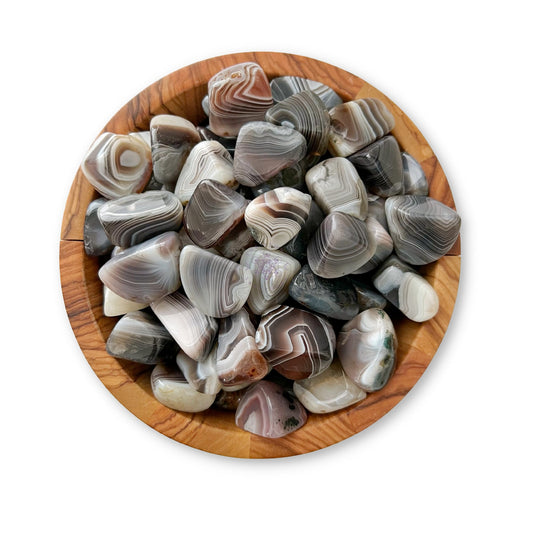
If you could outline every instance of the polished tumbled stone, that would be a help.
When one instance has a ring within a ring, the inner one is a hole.
[[[351,275],[346,278],[352,285],[357,295],[357,299],[359,306],[359,313],[370,308],[376,308],[385,309],[388,300],[372,286],[361,278],[361,276]]]
[[[83,237],[85,253],[90,256],[100,256],[110,254],[114,246],[107,235],[98,217],[98,209],[108,201],[106,198],[99,198],[89,203],[87,208],[84,221],[84,228]]]
[[[403,194],[427,196],[429,192],[428,182],[423,168],[417,160],[407,152],[403,152],[401,153],[403,168]]]
[[[391,237],[382,225],[374,217],[368,216],[365,221],[366,228],[370,240],[375,242],[375,252],[366,264],[354,271],[353,274],[363,274],[371,271],[378,267],[393,251],[393,242]]]
[[[323,83],[301,77],[293,76],[281,76],[272,79],[270,83],[274,102],[280,102],[295,94],[305,91],[311,91],[317,95],[323,102],[325,106],[329,109],[342,103],[342,98],[332,89]]]
[[[359,311],[359,308],[356,291],[351,282],[345,278],[329,279],[322,278],[314,274],[308,265],[304,265],[300,271],[293,279],[289,288],[289,294],[294,300],[312,311],[337,320],[349,320],[356,316]]]
[[[216,370],[216,352],[217,348],[216,343],[211,350],[196,360],[188,356],[185,352],[181,351],[176,355],[176,362],[187,381],[195,390],[205,394],[217,394],[221,389],[222,385],[218,378]]]

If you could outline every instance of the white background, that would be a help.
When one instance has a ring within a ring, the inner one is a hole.
[[[122,1],[60,2],[3,2],[0,15],[2,190],[0,201],[3,273],[0,470],[0,530],[8,532],[45,531],[273,531],[533,531],[530,511],[533,440],[531,436],[532,324],[531,223],[532,153],[532,41],[527,2],[338,1],[334,2],[205,2]],[[58,260],[60,222],[71,181],[88,146],[109,118],[128,100],[152,82],[181,67],[215,55],[252,50],[285,51],[321,59],[355,73],[386,93],[407,113],[428,139],[448,175],[462,219],[463,267],[457,304],[449,330],[432,364],[414,389],[393,411],[364,432],[326,450],[290,459],[253,461],[217,457],[171,441],[138,421],[107,392],[85,361],[68,323],[60,290]]]

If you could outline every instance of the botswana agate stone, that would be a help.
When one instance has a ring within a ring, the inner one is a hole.
[[[403,194],[414,195],[427,196],[429,192],[427,179],[425,173],[420,164],[413,156],[406,152],[401,152],[403,171]]]
[[[351,282],[347,278],[328,279],[322,278],[314,274],[308,265],[304,265],[300,271],[292,280],[289,287],[289,294],[294,300],[312,311],[331,318],[339,320],[350,320],[358,314],[359,308],[356,290]]]
[[[310,312],[286,306],[276,306],[262,316],[256,334],[257,347],[271,366],[284,377],[295,380],[307,378],[320,374],[330,365],[333,359],[335,348],[335,334],[331,325],[324,319]]]
[[[388,232],[388,225],[385,212],[385,203],[386,199],[370,193],[371,194],[367,194],[368,200],[368,212],[367,216],[374,217],[383,227]]]
[[[248,201],[237,192],[222,184],[212,180],[206,179],[199,183],[186,206],[184,225],[189,236],[194,243],[202,248],[208,248],[220,243],[227,235],[233,229],[244,219],[244,214]]]
[[[194,124],[182,117],[162,114],[154,116],[150,122],[151,145],[153,169],[154,176],[157,181],[170,187],[174,187],[184,163],[193,146],[202,140]]]
[[[221,383],[218,379],[216,371],[216,352],[217,348],[215,343],[210,352],[206,353],[196,360],[192,359],[181,350],[176,357],[176,362],[188,383],[196,390],[205,394],[217,394],[221,389]]]
[[[255,340],[255,330],[245,309],[241,309],[235,314],[220,320],[218,340],[218,346],[216,352],[216,371],[218,378],[224,387],[244,387],[263,378],[268,373],[269,369],[267,362],[258,349]]]
[[[195,306],[207,316],[221,318],[234,314],[243,306],[249,296],[252,284],[252,274],[248,268],[222,257],[215,255],[196,246],[190,245],[184,247],[180,255],[180,271],[183,288],[188,297]]]
[[[137,134],[124,135],[106,132],[100,135],[91,146],[81,165],[81,170],[91,185],[103,196],[109,199],[117,198],[142,191],[150,179],[152,171],[152,164],[150,146]]]
[[[313,91],[303,91],[289,97],[270,108],[265,115],[265,119],[272,124],[289,127],[298,131],[305,137],[307,144],[307,156],[313,158],[322,156],[327,150],[329,139],[330,121],[330,117],[326,107],[320,98]]]
[[[102,294],[103,300],[103,314],[108,317],[119,316],[148,307],[149,303],[139,303],[128,300],[120,296],[112,291],[104,285]]]
[[[370,241],[374,241],[375,245],[375,251],[374,253],[367,263],[353,272],[353,274],[363,274],[375,269],[378,266],[393,252],[393,242],[391,236],[375,218],[368,216],[365,221],[368,236]],[[370,245],[374,248],[374,243]]]
[[[361,312],[370,308],[378,308],[383,309],[387,306],[387,301],[385,297],[374,289],[374,288],[364,281],[359,278],[361,277],[352,275],[345,279],[349,280],[357,294],[357,299],[359,306],[359,311]]]
[[[265,193],[251,201],[245,212],[245,222],[257,242],[268,249],[277,249],[288,243],[302,228],[308,216],[311,204],[311,196],[289,187],[281,187]]]
[[[218,330],[218,324],[217,320],[204,314],[194,306],[188,298],[180,292],[177,291],[151,304],[152,310],[186,354],[192,359],[197,360],[209,353],[216,338]]]
[[[439,297],[431,285],[419,274],[393,254],[380,266],[372,278],[375,288],[381,293],[408,318],[416,322],[422,322],[433,318],[439,310]]]
[[[368,392],[372,392],[382,389],[388,382],[395,368],[396,358],[397,339],[393,324],[388,315],[382,309],[369,309],[364,311],[342,327],[337,339],[337,351],[341,365],[348,376],[362,389]]]
[[[242,126],[249,122],[264,119],[265,112],[273,105],[272,95],[268,79],[262,68],[258,64],[251,62],[246,62],[223,69],[210,79],[208,83],[209,127],[216,134],[225,137],[237,136]]]
[[[307,256],[309,265],[312,271],[317,275],[324,278],[338,278],[351,273],[366,264],[375,253],[376,242],[370,239],[364,222],[354,217],[341,212],[334,211],[325,218],[311,239],[307,248]]]
[[[227,150],[218,141],[201,141],[193,147],[182,169],[175,187],[175,193],[181,201],[183,205],[187,204],[198,184],[205,179],[210,179],[223,184],[233,189],[237,189],[238,185],[233,176],[233,161]]]
[[[365,148],[350,156],[348,159],[357,169],[368,190],[372,193],[382,197],[389,197],[395,195],[402,194],[403,190],[403,167],[400,149],[396,140],[391,134],[378,140]]]
[[[198,391],[189,384],[180,369],[174,364],[158,364],[154,368],[151,374],[151,386],[154,396],[160,403],[169,408],[180,411],[193,413],[203,411],[209,408],[213,403],[217,394],[205,394]]]
[[[197,130],[202,140],[212,141],[216,141],[224,147],[233,158],[235,147],[236,141],[236,137],[222,137],[217,135],[208,128],[202,126],[198,126]]]
[[[152,314],[144,311],[135,311],[126,314],[116,323],[107,340],[106,350],[111,356],[145,364],[156,364],[170,360],[175,357],[179,347],[166,329]]]
[[[215,250],[220,254],[228,259],[237,262],[239,261],[244,251],[249,248],[256,245],[256,242],[246,224],[243,218],[228,234],[227,232],[222,241],[215,246]]]
[[[329,145],[329,151],[334,156],[346,157],[372,143],[392,130],[395,124],[394,118],[383,102],[374,98],[363,98],[340,104],[329,110],[331,125]]]
[[[147,191],[139,194],[134,194],[108,201],[98,209],[98,217],[111,242],[116,246],[125,248],[137,244],[166,231],[179,230],[183,216],[183,208],[176,195],[168,191]]]
[[[385,204],[385,208],[390,234],[394,243],[395,251],[399,258],[412,265],[423,265],[439,259],[449,251],[458,238],[461,222],[460,217],[455,210],[432,198],[422,196],[404,195],[388,198]]]
[[[367,396],[366,392],[356,385],[354,381],[347,377],[341,365],[338,360],[334,360],[330,366],[318,376],[293,382],[293,392],[298,399],[309,412],[316,413],[330,413],[349,406],[361,401]]]
[[[305,424],[307,417],[305,409],[298,400],[294,397],[292,392],[285,389],[279,384],[263,380],[248,388],[237,406],[235,417],[236,425],[244,430],[266,438],[280,438],[296,430]]]
[[[100,268],[98,275],[101,281],[111,290],[123,298],[139,303],[150,303],[178,289],[180,285],[179,262],[181,243],[177,232],[169,231],[125,250],[119,253],[110,259]]]
[[[319,97],[327,108],[329,109],[342,103],[342,99],[333,89],[322,83],[312,80],[295,76],[281,76],[272,79],[270,83],[273,99],[275,103],[280,102],[295,94],[305,91],[311,91]]]
[[[249,189],[253,196],[256,197],[268,191],[273,190],[279,187],[290,187],[305,192],[306,185],[305,182],[305,174],[309,166],[302,160],[293,165],[282,170],[272,178],[267,181],[260,184]]]
[[[87,208],[84,221],[84,229],[83,233],[84,249],[87,256],[100,256],[109,254],[113,248],[113,244],[109,239],[98,217],[98,209],[108,201],[106,198],[99,198],[89,203]]]
[[[328,214],[334,211],[339,211],[363,220],[367,217],[368,202],[366,189],[355,168],[346,158],[335,157],[324,160],[310,169],[306,174],[305,179],[308,188],[311,194],[324,213]]]
[[[270,179],[282,170],[299,162],[306,154],[307,144],[304,136],[296,130],[283,126],[278,126],[266,122],[254,121],[246,124],[242,127],[237,138],[234,156],[234,175],[236,180],[243,185],[251,187],[256,186]]]
[[[270,250],[260,247],[252,247],[244,251],[239,263],[250,269],[253,278],[252,287],[247,302],[250,309],[255,315],[262,315],[268,308],[281,303],[289,296],[289,285],[292,279],[300,269],[301,265],[298,261],[289,255],[277,250]]]

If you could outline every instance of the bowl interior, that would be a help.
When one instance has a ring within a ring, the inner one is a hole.
[[[398,362],[396,372],[383,390],[368,395],[366,399],[356,405],[330,414],[320,415],[310,414],[307,423],[300,429],[280,439],[266,439],[243,431],[235,426],[234,413],[213,408],[203,413],[190,414],[173,411],[158,403],[152,395],[150,384],[151,367],[111,357],[105,352],[105,341],[118,318],[105,317],[102,308],[102,286],[96,274],[103,260],[85,255],[83,247],[83,225],[87,204],[98,196],[78,170],[71,189],[64,214],[60,246],[60,265],[63,295],[70,322],[85,357],[102,382],[121,403],[149,426],[177,441],[208,452],[237,457],[280,457],[310,452],[336,443],[361,431],[383,416],[409,392],[429,364],[447,329],[457,294],[460,268],[460,245],[459,240],[445,257],[420,269],[439,295],[440,307],[438,314],[429,321],[419,324],[397,315],[394,319],[399,343],[397,354]],[[121,133],[147,130],[152,117],[160,113],[181,115],[197,125],[206,120],[201,102],[207,91],[207,81],[221,69],[245,61],[254,61],[261,65],[270,79],[282,75],[296,75],[320,81],[330,86],[345,100],[373,96],[383,100],[396,118],[396,127],[392,132],[403,150],[407,151],[421,163],[428,179],[430,196],[454,208],[453,196],[441,166],[425,139],[408,117],[388,98],[361,78],[326,63],[305,57],[278,53],[257,52],[234,54],[213,58],[188,66],[170,74],[148,87],[119,110],[102,131]]]

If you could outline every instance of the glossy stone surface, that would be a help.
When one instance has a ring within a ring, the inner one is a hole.
[[[406,152],[401,152],[403,171],[403,194],[414,195],[427,196],[429,192],[428,182],[425,173],[420,164],[413,156]]]
[[[372,278],[375,287],[381,293],[408,318],[416,322],[422,322],[433,318],[439,310],[439,299],[437,294],[430,284],[412,268],[393,254],[383,263]]]
[[[332,363],[324,372],[317,376],[303,380],[295,381],[293,385],[293,391],[295,395],[302,404],[309,412],[316,413],[330,413],[354,404],[362,400],[366,397],[366,392],[357,386],[354,381],[347,377],[339,361],[335,359]]]
[[[284,126],[297,130],[305,137],[307,145],[307,156],[314,157],[319,157],[325,154],[328,148],[330,124],[330,117],[326,107],[320,98],[313,91],[304,91],[293,95],[276,104],[267,111],[265,119],[275,125]]]
[[[301,265],[298,261],[289,255],[277,250],[269,250],[262,247],[252,247],[244,251],[239,263],[250,269],[253,277],[252,287],[247,302],[250,309],[255,315],[261,315],[269,308],[285,301],[289,294],[289,285],[292,279],[300,269]]]
[[[375,98],[363,98],[341,104],[330,109],[331,125],[329,148],[330,153],[334,156],[346,157],[370,144],[391,131],[395,124],[394,118],[383,102]]]
[[[160,403],[169,408],[174,410],[193,413],[203,411],[209,408],[214,402],[216,394],[204,394],[196,390],[188,383],[183,374],[175,364],[159,364],[154,367],[151,376],[151,385],[152,391],[155,397]]]
[[[176,291],[157,301],[152,303],[151,307],[153,311],[182,349],[192,359],[197,360],[209,353],[215,341],[218,330],[218,323],[216,319],[207,316],[197,309],[187,297],[180,292]]]
[[[375,290],[375,288],[364,281],[358,276],[351,275],[346,278],[351,284],[356,292],[360,312],[370,308],[377,308],[384,309],[387,304],[386,298],[381,294]]]
[[[370,241],[375,243],[375,251],[374,253],[367,263],[353,272],[353,274],[363,274],[375,269],[393,252],[393,241],[389,234],[375,218],[368,216],[365,221],[368,236]],[[370,245],[374,248],[374,243]]]
[[[249,248],[256,245],[256,242],[246,224],[243,218],[230,232],[225,235],[222,241],[215,246],[216,251],[221,255],[238,263],[244,251]]]
[[[157,181],[171,187],[174,187],[184,164],[193,146],[202,140],[194,124],[182,117],[172,115],[162,114],[153,117],[150,122],[151,145],[153,169],[154,176]]]
[[[304,136],[296,130],[283,126],[277,126],[267,122],[255,121],[246,124],[241,128],[237,140],[234,156],[234,175],[236,180],[243,185],[251,187],[258,185],[272,178],[282,170],[297,163],[306,155],[307,145]]]
[[[210,79],[208,83],[209,113],[209,128],[216,134],[226,137],[237,136],[242,126],[251,121],[263,120],[265,113],[273,104],[272,95],[269,82],[263,70],[258,64],[251,62],[246,62],[231,66],[222,70]]]
[[[172,337],[156,317],[146,311],[134,311],[123,316],[115,325],[106,342],[106,352],[115,357],[145,364],[156,364],[170,360],[175,357],[178,350],[178,346]]]
[[[203,355],[196,360],[192,359],[181,350],[176,357],[176,362],[188,383],[196,390],[205,394],[217,394],[221,389],[221,384],[217,376],[215,365],[216,365],[216,353],[217,347],[216,343],[209,352]]]
[[[237,188],[238,184],[233,176],[233,162],[232,158],[226,149],[218,141],[201,141],[193,147],[182,169],[175,187],[175,193],[183,204],[186,205],[198,184],[205,179],[210,179],[223,184],[233,189]]]
[[[146,303],[140,303],[125,299],[112,291],[103,284],[103,291],[102,295],[103,301],[102,306],[104,315],[109,317],[125,315],[130,312],[145,309],[150,304]]]
[[[305,91],[311,91],[317,95],[328,109],[333,107],[342,103],[342,99],[333,89],[322,83],[312,80],[295,76],[281,76],[272,79],[270,83],[273,99],[275,103],[280,102],[293,95]]]
[[[298,274],[293,278],[289,288],[289,294],[294,300],[312,311],[331,318],[339,320],[350,320],[358,314],[359,308],[356,291],[351,282],[345,278],[329,279],[321,278],[313,273],[308,264],[304,265]]]
[[[119,253],[110,259],[100,268],[98,275],[101,281],[110,289],[123,298],[139,303],[150,303],[178,289],[180,285],[179,261],[181,242],[176,232],[170,231],[161,234],[140,244],[131,247]]]
[[[305,192],[306,187],[305,180],[305,174],[308,167],[304,160],[302,160],[291,166],[283,169],[270,179],[260,184],[249,189],[254,197],[259,196],[264,193],[275,189],[279,187],[290,187]]]
[[[100,256],[109,254],[113,248],[113,244],[109,239],[98,217],[98,209],[108,201],[106,198],[99,198],[89,203],[87,208],[84,221],[84,227],[83,236],[85,253],[89,256]]]
[[[251,201],[245,212],[245,222],[257,242],[268,249],[277,249],[288,243],[302,228],[307,218],[311,204],[311,196],[288,187],[281,187],[265,193]]]
[[[252,274],[249,269],[223,257],[217,256],[196,246],[191,245],[184,247],[180,255],[180,270],[183,289],[193,304],[202,312],[209,316],[219,318],[226,317],[237,312],[244,304],[249,296],[252,284]]]
[[[91,185],[104,197],[111,199],[142,191],[150,179],[152,171],[152,164],[150,146],[137,134],[124,135],[107,132],[100,135],[91,146],[81,165],[82,172]]]
[[[263,378],[269,371],[268,364],[258,349],[255,340],[255,330],[245,309],[242,309],[235,314],[220,320],[220,325],[218,339],[218,345],[216,353],[216,371],[219,379],[223,386],[227,387],[238,386],[246,386]]]
[[[227,151],[233,158],[235,147],[237,137],[223,137],[216,134],[206,127],[198,126],[197,129],[200,136],[202,140],[215,141],[219,142]]]
[[[455,210],[432,198],[422,196],[404,195],[390,198],[386,200],[385,208],[390,234],[393,240],[395,251],[399,258],[412,265],[421,265],[435,261],[447,253],[455,243],[459,235],[461,221],[460,217]]]
[[[317,275],[324,278],[338,278],[353,272],[365,264],[373,255],[375,251],[375,242],[369,239],[365,223],[356,218],[341,212],[333,212],[326,216],[318,229],[310,240],[307,250],[307,258],[312,271]]]
[[[403,188],[403,167],[400,149],[396,140],[391,134],[378,140],[365,148],[350,156],[348,159],[357,169],[369,192],[382,197],[389,197],[395,195],[402,194]]]
[[[308,216],[300,231],[285,245],[280,250],[287,253],[296,259],[302,264],[307,261],[307,248],[309,241],[324,219],[324,214],[318,205],[313,200],[311,203]]]
[[[263,380],[249,387],[237,406],[235,418],[236,425],[244,430],[266,438],[280,438],[300,428],[307,420],[307,414],[304,408],[294,396],[291,391],[286,390],[278,384]]]
[[[288,379],[302,379],[318,375],[328,367],[333,359],[335,348],[335,334],[331,325],[324,319],[310,312],[286,306],[279,306],[271,309],[262,316],[256,334],[256,340],[257,346],[267,361],[275,370]]]
[[[183,217],[183,208],[176,195],[171,192],[163,191],[148,191],[138,194],[134,194],[108,201],[98,209],[98,217],[111,242],[116,246],[126,248],[143,242],[166,231],[178,231],[181,225]]]
[[[308,188],[315,201],[321,208],[324,213],[328,214],[334,211],[339,211],[363,220],[367,217],[368,202],[366,189],[355,168],[346,158],[334,157],[324,160],[310,169],[306,174],[305,179]]]
[[[368,200],[368,211],[367,216],[371,216],[375,218],[383,227],[388,232],[388,225],[385,212],[385,205],[386,199],[370,193],[367,194]]]
[[[243,220],[246,207],[248,203],[239,193],[224,185],[212,180],[206,179],[199,183],[192,195],[186,207],[184,225],[189,236],[194,243],[202,248],[208,248],[219,244],[227,235],[233,229]]]
[[[360,388],[368,392],[372,392],[382,389],[388,382],[395,368],[396,360],[397,339],[393,324],[388,315],[382,309],[367,309],[342,327],[337,340],[337,353],[341,364],[348,377],[354,381]]]

